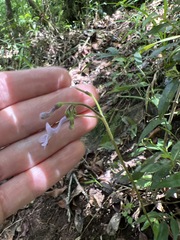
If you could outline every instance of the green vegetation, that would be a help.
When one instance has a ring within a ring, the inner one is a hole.
[[[100,21],[117,9],[123,16],[116,20],[116,24],[129,24],[125,31],[117,31],[116,41],[118,45],[110,45],[81,56],[84,62],[89,58],[108,63],[111,65],[110,81],[101,82],[101,89],[107,89],[105,102],[111,102],[104,114],[98,104],[100,113],[99,117],[105,124],[108,130],[106,119],[110,127],[108,134],[104,132],[102,124],[91,134],[100,134],[101,138],[98,142],[97,151],[106,151],[110,154],[116,150],[118,157],[112,164],[105,164],[115,176],[116,180],[127,186],[134,199],[132,202],[124,201],[120,213],[131,226],[146,232],[147,229],[151,229],[154,240],[164,240],[170,238],[174,240],[178,239],[179,233],[179,214],[174,206],[180,201],[179,191],[180,187],[180,107],[179,102],[180,92],[180,7],[177,1],[145,1],[132,0],[112,1],[95,1],[89,0],[83,1],[62,1],[56,0],[50,1],[26,0],[18,1],[0,0],[1,13],[0,29],[0,70],[20,69],[51,65],[62,65],[70,69],[77,66],[76,62],[71,65],[67,61],[72,55],[76,59],[77,43],[72,42],[74,34],[88,30],[92,31],[81,43],[81,47],[93,42],[93,35],[96,39],[98,30],[93,27],[96,21]],[[128,158],[135,161],[135,166],[129,168],[125,163],[124,156],[120,154],[122,147],[129,143],[133,143],[133,147],[129,153]],[[89,179],[82,184],[93,184],[101,189],[102,185],[94,175],[89,174]],[[125,172],[119,169],[119,159]],[[130,106],[137,109],[132,113]],[[109,134],[113,142],[114,148],[111,144]],[[84,68],[89,67],[89,61]],[[69,37],[73,32],[73,37]],[[99,104],[103,107],[103,102]]]

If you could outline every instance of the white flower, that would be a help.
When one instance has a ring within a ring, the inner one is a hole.
[[[67,119],[64,115],[63,119],[62,117],[58,124],[55,128],[51,127],[49,123],[46,123],[46,134],[42,135],[39,139],[39,141],[41,144],[41,146],[45,148],[48,144],[49,140],[54,134],[58,133],[63,123],[67,121]]]

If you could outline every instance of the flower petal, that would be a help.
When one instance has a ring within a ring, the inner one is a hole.
[[[52,136],[54,134],[58,133],[63,123],[67,121],[67,119],[64,115],[63,119],[62,117],[57,126],[58,127],[52,128],[48,122],[46,124],[46,134],[45,134],[39,138],[39,141],[44,148],[48,145],[49,140]]]
[[[53,130],[54,133],[58,133],[63,123],[67,121],[67,118],[64,116],[65,117],[61,118],[57,126],[57,128],[56,126]]]
[[[47,121],[46,126],[46,130],[47,134],[51,137],[53,135],[54,131],[54,130]]]
[[[42,135],[39,139],[40,144],[41,142],[41,146],[45,148],[48,144],[49,138],[48,134],[46,134]]]

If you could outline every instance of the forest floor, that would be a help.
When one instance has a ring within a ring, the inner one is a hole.
[[[100,122],[94,131],[83,138],[87,147],[87,153],[76,168],[43,195],[35,200],[6,220],[0,231],[0,239],[5,240],[78,240],[104,240],[108,239],[117,240],[151,240],[152,236],[151,231],[141,232],[140,227],[134,225],[135,221],[140,214],[139,209],[139,204],[136,195],[133,191],[129,182],[124,176],[124,172],[115,152],[111,146],[102,124]],[[107,16],[102,19],[95,19],[89,26],[89,28],[82,31],[75,30],[58,37],[47,32],[42,33],[42,36],[36,39],[32,42],[32,46],[34,53],[34,63],[38,66],[49,66],[60,65],[67,68],[70,72],[74,84],[82,83],[93,84],[97,87],[100,95],[100,104],[111,126],[120,150],[128,168],[130,169],[135,167],[137,158],[130,156],[146,123],[147,112],[145,112],[145,106],[144,101],[138,99],[122,97],[120,92],[112,92],[118,85],[125,84],[135,84],[137,70],[132,63],[126,63],[131,65],[127,74],[123,63],[127,57],[133,54],[142,42],[137,33],[130,35],[130,30],[134,29],[135,25],[127,16],[132,13],[126,11],[117,11],[111,16]],[[135,88],[130,90],[129,95],[135,95],[140,96],[141,92]],[[145,199],[148,201],[148,209],[154,208],[153,201]],[[128,117],[133,119],[135,125],[131,125],[126,121]],[[40,46],[42,43],[47,45],[42,52]],[[143,154],[137,157],[142,161],[146,156]],[[148,81],[151,81],[154,73],[152,71]],[[137,129],[136,134],[133,131],[133,126]],[[37,62],[40,57],[41,63]],[[117,48],[119,56],[115,51]]]

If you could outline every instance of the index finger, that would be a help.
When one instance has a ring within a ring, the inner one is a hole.
[[[62,149],[58,151],[47,159],[47,160],[42,162],[28,170],[21,173],[12,178],[0,186],[0,224],[9,216],[17,212],[17,210],[23,207],[34,199],[42,194],[58,181],[77,164],[84,154],[85,150],[84,146],[81,142],[77,140],[67,145]]]
[[[56,67],[46,67],[42,68],[16,71],[2,72],[0,74],[0,109],[4,108],[15,103],[46,94],[57,90],[65,87],[69,87],[71,83],[71,78],[68,72],[64,68]]]

